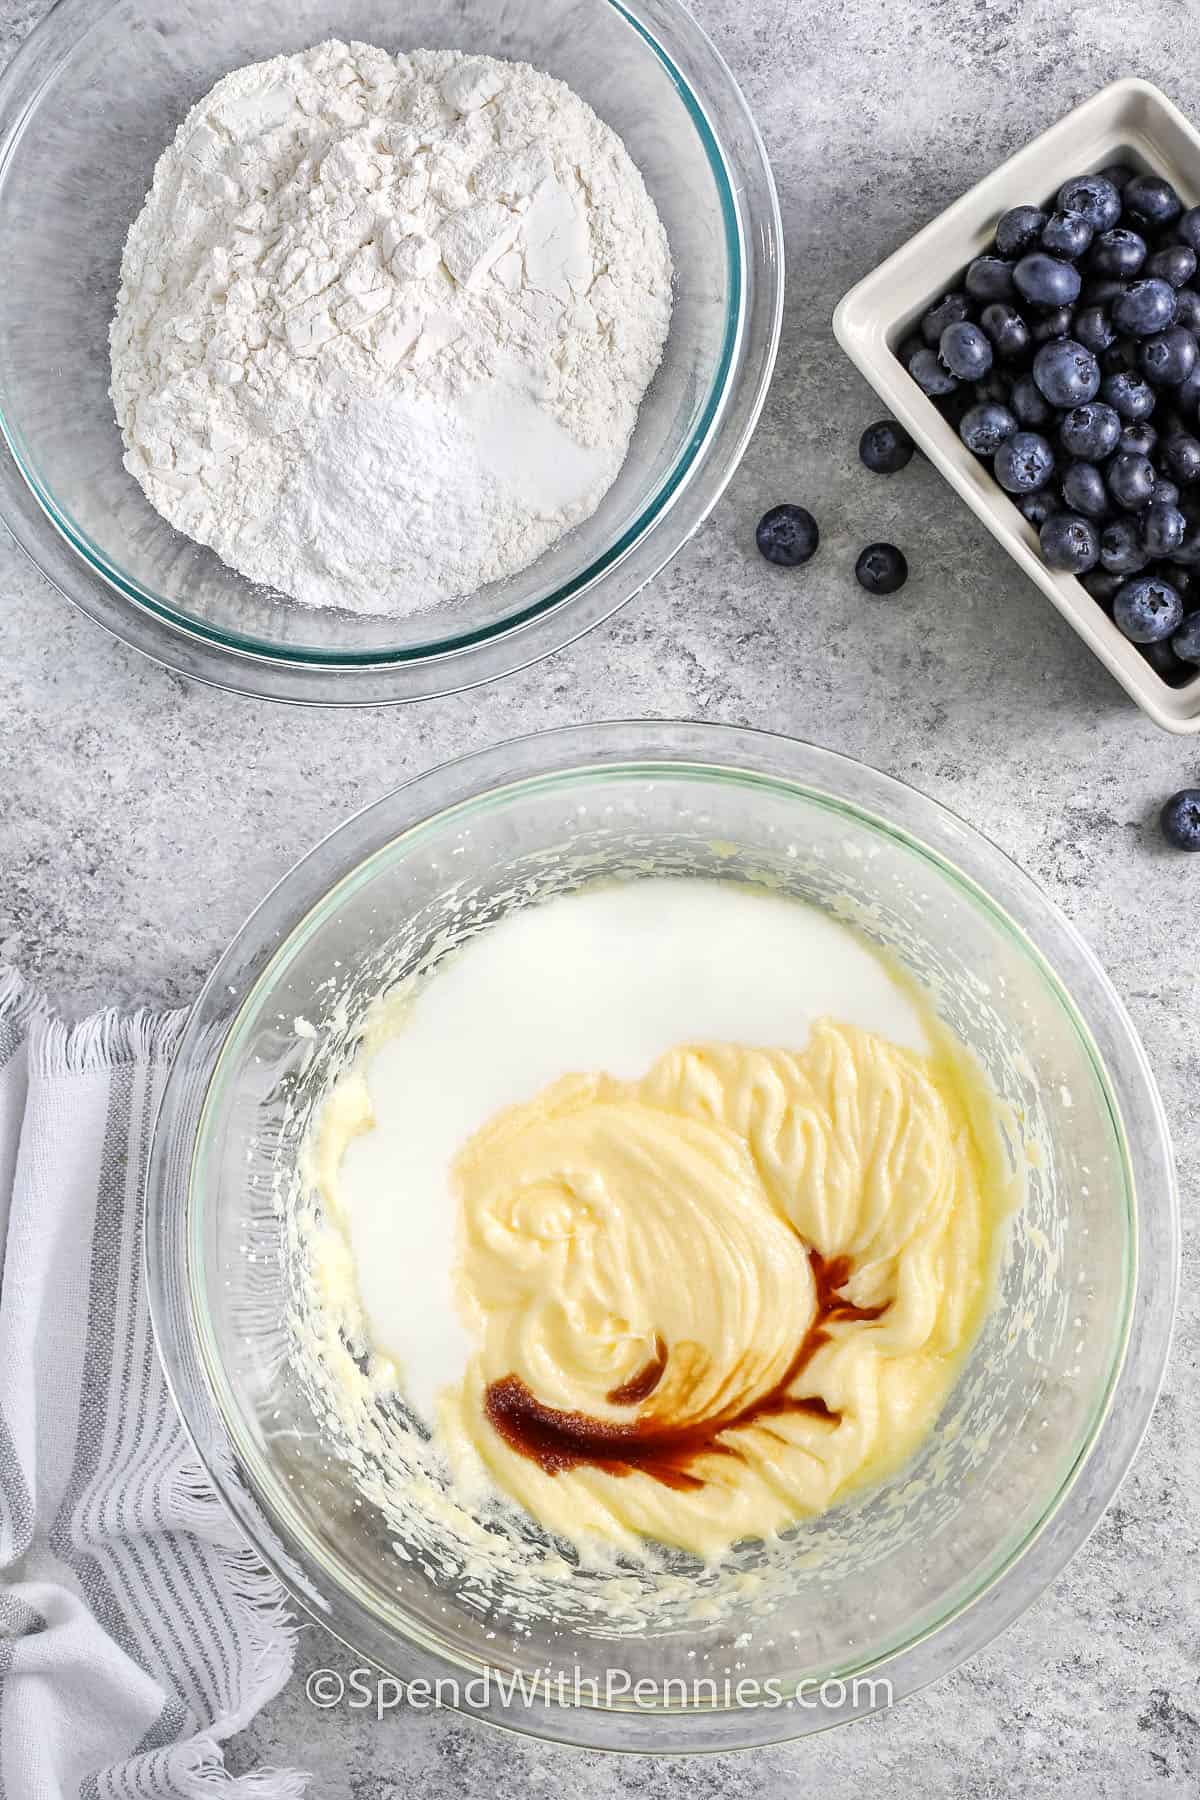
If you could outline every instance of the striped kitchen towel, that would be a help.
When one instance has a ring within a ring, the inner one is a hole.
[[[281,1590],[257,1562],[212,1492],[179,1422],[153,1345],[142,1266],[143,1185],[155,1110],[185,1015],[105,1014],[70,1027],[49,1016],[13,975],[0,975],[0,1800],[219,1800],[288,1800],[304,1792],[305,1778],[291,1771],[259,1770],[236,1779],[226,1773],[220,1745],[284,1685],[292,1665],[293,1635]]]

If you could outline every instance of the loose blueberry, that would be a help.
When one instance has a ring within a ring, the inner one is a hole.
[[[1012,281],[1024,299],[1034,305],[1052,308],[1071,306],[1078,297],[1081,285],[1079,270],[1044,251],[1039,250],[1028,253],[1019,260],[1012,271]]]
[[[1044,311],[1033,321],[1031,328],[1031,337],[1035,345],[1039,345],[1066,338],[1070,333],[1073,321],[1073,311],[1069,306],[1063,306]]]
[[[1061,483],[1062,494],[1065,505],[1071,512],[1082,515],[1092,520],[1105,520],[1111,509],[1103,474],[1092,462],[1074,461],[1067,465],[1062,474]]]
[[[1117,448],[1122,432],[1121,419],[1113,408],[1101,401],[1093,400],[1079,405],[1067,412],[1060,425],[1060,441],[1069,455],[1089,462],[1098,462],[1110,455]]]
[[[1155,483],[1150,502],[1151,506],[1158,505],[1165,505],[1178,508],[1180,497],[1180,490],[1177,484],[1166,478],[1160,476]]]
[[[1054,473],[1055,462],[1053,450],[1046,438],[1031,431],[1019,431],[1006,440],[995,454],[994,473],[1001,486],[1010,493],[1016,494],[1032,492],[1046,484]]]
[[[1106,476],[1108,490],[1119,507],[1134,513],[1149,504],[1156,479],[1153,466],[1148,458],[1128,452],[1118,452],[1107,465]]]
[[[996,402],[983,402],[970,408],[959,424],[959,435],[964,444],[975,454],[982,457],[991,457],[1003,442],[1018,430],[1018,420],[1008,408]]]
[[[1030,204],[1012,208],[1002,215],[997,224],[995,234],[995,248],[1000,257],[1009,260],[1017,258],[1036,245],[1047,222],[1047,214]]]
[[[1088,259],[1089,268],[1100,275],[1126,281],[1140,273],[1147,256],[1147,243],[1139,233],[1124,227],[1116,227],[1097,236],[1092,243]]]
[[[1189,613],[1173,635],[1171,641],[1174,652],[1181,660],[1191,664],[1200,664],[1200,609]]]
[[[1072,408],[1093,399],[1101,387],[1101,373],[1096,359],[1092,353],[1076,342],[1068,338],[1044,345],[1038,350],[1033,363],[1033,377],[1038,387],[1053,407]]]
[[[1134,454],[1150,457],[1154,451],[1158,440],[1158,433],[1153,424],[1147,420],[1128,424],[1122,428],[1119,439],[1118,449]]]
[[[1180,624],[1183,612],[1182,601],[1178,591],[1168,582],[1159,577],[1143,575],[1126,582],[1115,597],[1113,615],[1120,630],[1134,643],[1149,643],[1171,637]]]
[[[1098,560],[1099,544],[1094,526],[1087,518],[1065,511],[1051,515],[1041,527],[1040,544],[1042,557],[1047,566],[1058,571],[1079,575],[1092,568]]]
[[[1121,215],[1122,197],[1116,186],[1103,175],[1085,175],[1068,180],[1058,191],[1057,206],[1061,211],[1081,213],[1096,231],[1103,232],[1116,224]]]
[[[1143,380],[1127,370],[1103,378],[1101,385],[1101,397],[1129,424],[1149,419],[1155,410],[1156,400],[1154,390]]]
[[[1050,407],[1033,380],[1032,375],[1027,374],[1020,376],[1013,386],[1009,403],[1020,424],[1027,429],[1037,429],[1050,423],[1053,415]]]
[[[1151,559],[1166,559],[1183,543],[1187,527],[1183,513],[1172,503],[1152,500],[1139,517],[1144,548]]]
[[[1200,205],[1186,210],[1175,224],[1175,231],[1180,240],[1200,256]]]
[[[1073,330],[1077,340],[1096,355],[1113,347],[1117,340],[1117,334],[1105,306],[1094,304],[1080,308],[1075,315]]]
[[[1020,513],[1038,531],[1048,518],[1060,509],[1058,499],[1052,487],[1047,486],[1038,490],[1014,496],[1014,503]]]
[[[1139,369],[1148,381],[1159,387],[1178,387],[1196,368],[1198,354],[1197,339],[1185,328],[1175,325],[1162,332],[1141,339],[1138,344],[1137,359]]]
[[[1176,315],[1176,324],[1195,332],[1200,332],[1200,293],[1193,287],[1185,287],[1177,292]]]
[[[1100,173],[1107,180],[1120,192],[1121,192],[1137,172],[1131,165],[1120,162],[1116,162],[1105,167]]]
[[[1140,646],[1142,656],[1159,677],[1175,687],[1194,676],[1195,670],[1177,656],[1170,641],[1162,640],[1148,645]]]
[[[1182,205],[1176,192],[1168,181],[1153,175],[1137,175],[1128,183],[1121,196],[1124,211],[1140,224],[1158,230],[1176,221],[1182,212]]]
[[[977,258],[969,265],[965,278],[965,289],[973,299],[982,304],[1000,300],[1010,300],[1013,295],[1014,272],[1012,263],[1001,257],[986,255]]]
[[[1163,806],[1160,816],[1161,829],[1166,840],[1173,848],[1189,852],[1200,851],[1200,788],[1179,790]]]
[[[1116,297],[1112,304],[1112,319],[1118,330],[1134,337],[1148,336],[1164,330],[1173,323],[1177,305],[1175,291],[1167,282],[1160,279],[1143,278],[1130,284],[1125,293]]]
[[[1147,560],[1136,523],[1131,519],[1117,519],[1105,526],[1100,536],[1100,561],[1105,570],[1124,577],[1140,572],[1146,565]]]
[[[1200,571],[1200,531],[1191,530],[1174,552],[1171,559],[1174,567],[1189,571]]]
[[[923,340],[919,334],[913,333],[905,337],[897,346],[896,353],[898,359],[906,370],[910,367],[911,361],[924,345]]]
[[[935,350],[940,342],[941,335],[948,325],[974,318],[974,309],[966,295],[960,292],[952,292],[943,296],[930,307],[922,317],[920,325],[921,334],[926,346]]]
[[[1195,419],[1200,413],[1200,364],[1183,380],[1174,396],[1175,408],[1186,418]]]
[[[1197,259],[1195,251],[1185,244],[1177,244],[1164,247],[1153,254],[1146,263],[1145,272],[1148,276],[1165,280],[1174,288],[1179,289],[1191,280],[1197,270]]]
[[[941,362],[936,351],[929,348],[923,348],[915,354],[909,366],[909,372],[925,394],[932,398],[951,394],[958,385],[957,379]]]
[[[1013,360],[1024,355],[1030,344],[1029,327],[1019,312],[1007,302],[992,302],[983,309],[979,323],[999,358]]]
[[[976,381],[986,375],[992,364],[993,354],[991,343],[980,327],[968,321],[948,325],[943,333],[939,345],[939,353],[943,363],[961,380]]]
[[[1094,227],[1082,213],[1060,211],[1055,213],[1047,220],[1041,235],[1041,247],[1055,256],[1068,260],[1074,260],[1083,255],[1093,240]]]
[[[983,378],[975,382],[973,388],[974,401],[981,404],[992,403],[1007,405],[1010,398],[1012,384],[1010,377],[1000,370],[994,368]]]
[[[1111,572],[1099,565],[1084,573],[1081,579],[1086,590],[1101,605],[1109,609],[1125,577]]]
[[[761,554],[769,561],[780,566],[795,567],[807,563],[817,551],[819,540],[819,528],[812,514],[805,508],[792,504],[782,504],[767,511],[760,520],[756,529],[756,544]]]
[[[1200,480],[1200,441],[1188,434],[1180,432],[1172,435],[1165,440],[1164,447],[1166,468],[1171,477],[1183,487]]]
[[[872,595],[883,596],[894,594],[905,584],[908,574],[907,562],[902,552],[890,543],[876,543],[868,546],[862,551],[855,565],[855,575],[861,586]]]
[[[1108,308],[1117,296],[1126,291],[1129,282],[1114,277],[1092,275],[1082,283],[1080,301],[1085,305],[1099,305]]]
[[[871,472],[883,474],[895,473],[907,466],[914,452],[913,440],[904,427],[892,420],[882,420],[871,425],[863,432],[859,446],[860,459]]]

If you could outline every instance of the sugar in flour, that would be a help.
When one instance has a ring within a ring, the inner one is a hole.
[[[524,568],[597,507],[622,465],[642,397],[660,360],[670,317],[671,262],[665,234],[638,170],[618,137],[570,88],[525,64],[439,51],[394,56],[370,46],[334,42],[231,72],[193,109],[158,163],[150,193],[128,236],[111,338],[112,395],[130,469],[159,513],[245,575],[308,604],[401,615],[458,596]]]

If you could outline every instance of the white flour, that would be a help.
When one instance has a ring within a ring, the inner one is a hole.
[[[660,359],[670,317],[670,257],[664,233],[640,175],[618,137],[566,86],[523,64],[435,51],[395,57],[366,45],[331,42],[229,74],[191,112],[157,166],[149,198],[128,236],[112,336],[112,395],[130,469],[160,514],[244,574],[307,603],[367,613],[409,613],[521,570],[596,508],[622,465],[640,401]]]

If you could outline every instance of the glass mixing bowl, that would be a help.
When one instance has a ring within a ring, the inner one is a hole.
[[[321,703],[381,703],[457,690],[521,668],[570,641],[624,603],[671,558],[715,503],[738,462],[764,399],[777,347],[783,288],[781,227],[764,147],[728,67],[675,0],[365,0],[209,0],[61,0],[18,52],[0,82],[0,422],[12,459],[0,458],[0,509],[20,545],[63,594],[119,637],[183,674],[267,697]],[[372,619],[300,606],[245,579],[165,523],[126,470],[109,392],[108,336],[125,236],[148,188],[155,163],[188,109],[223,74],[243,63],[301,49],[332,36],[399,48],[462,48],[530,62],[566,81],[621,135],[644,176],[669,236],[675,268],[674,311],[663,363],[643,402],[626,464],[596,513],[521,574],[407,619]]]
[[[648,722],[591,726],[526,738],[437,769],[364,810],[306,857],[258,909],[214,972],[195,1007],[162,1104],[149,1179],[147,1242],[154,1322],[175,1394],[205,1465],[258,1552],[312,1616],[396,1678],[465,1679],[486,1670],[602,1681],[609,1670],[660,1684],[731,1672],[745,1682],[830,1685],[799,1705],[752,1706],[663,1687],[663,1699],[558,1705],[556,1688],[508,1709],[494,1689],[464,1702],[495,1721],[578,1744],[658,1751],[738,1747],[811,1731],[904,1695],[979,1647],[1027,1606],[1087,1536],[1129,1465],[1149,1416],[1167,1355],[1178,1263],[1178,1203],[1166,1124],[1144,1053],[1112,988],[1081,940],[1032,882],[969,826],[901,784],[843,757],[788,740],[731,728]],[[294,1277],[286,1202],[305,1125],[355,1038],[372,994],[501,914],[584,882],[650,874],[702,875],[766,885],[849,917],[920,980],[1011,1111],[1010,1150],[1026,1187],[991,1314],[929,1443],[900,1475],[768,1545],[741,1546],[716,1573],[682,1556],[665,1558],[673,1579],[651,1581],[636,1629],[579,1567],[542,1611],[498,1587],[484,1605],[452,1554],[414,1556],[375,1499],[355,1489],[283,1328]]]

